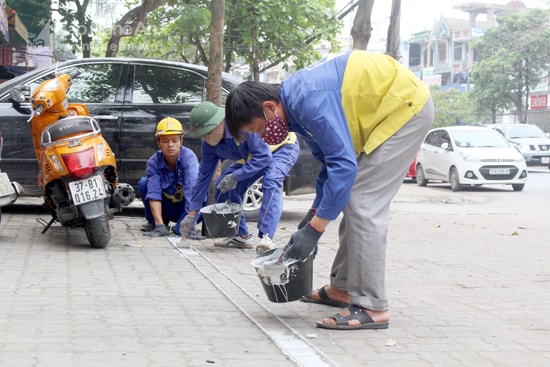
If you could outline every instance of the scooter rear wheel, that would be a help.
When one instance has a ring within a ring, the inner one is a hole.
[[[93,248],[105,248],[110,241],[111,237],[109,222],[107,215],[103,214],[102,216],[95,218],[91,219],[87,219],[84,227],[88,241]]]

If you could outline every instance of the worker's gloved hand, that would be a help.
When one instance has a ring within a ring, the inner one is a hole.
[[[323,232],[319,232],[312,227],[308,222],[304,226],[292,235],[290,240],[284,249],[283,257],[283,261],[293,261],[291,260],[303,261],[307,259],[311,254],[316,253],[318,242]]]
[[[235,189],[237,185],[238,181],[235,177],[233,173],[227,175],[218,183],[217,188],[218,189],[223,193],[227,192],[227,191]]]
[[[166,236],[168,235],[168,231],[166,225],[162,224],[160,225],[155,225],[153,231],[143,233],[144,236],[155,237],[161,237]]]
[[[195,232],[195,216],[187,215],[186,215],[180,224],[180,233],[182,237],[190,238],[190,236],[191,232]]]
[[[186,236],[188,238],[192,240],[202,240],[206,239],[206,237],[201,235],[198,235],[194,229],[188,234],[190,235]]]
[[[300,229],[302,228],[312,219],[316,212],[316,209],[311,207],[305,216],[298,225],[298,227],[296,228]]]

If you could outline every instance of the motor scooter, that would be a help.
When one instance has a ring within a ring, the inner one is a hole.
[[[132,185],[119,182],[114,153],[102,134],[97,120],[90,116],[86,105],[81,103],[68,103],[66,96],[74,79],[81,73],[77,70],[69,74],[61,74],[40,84],[31,95],[29,86],[16,87],[10,91],[13,100],[20,103],[31,100],[31,115],[29,119],[35,151],[39,167],[38,186],[43,189],[43,199],[53,218],[48,222],[38,219],[44,225],[43,234],[56,222],[67,228],[83,227],[90,245],[95,248],[105,248],[111,238],[109,220],[124,207],[130,205],[136,196]]]
[[[1,207],[11,204],[15,202],[18,196],[24,192],[23,187],[19,183],[15,181],[11,182],[7,174],[7,173],[0,171],[0,224],[1,222]],[[1,154],[3,146],[3,138],[1,130],[0,133],[0,161],[1,159]]]

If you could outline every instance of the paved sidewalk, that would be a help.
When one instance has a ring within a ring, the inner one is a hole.
[[[210,240],[194,241],[192,250],[178,249],[167,238],[145,238],[139,228],[143,221],[136,207],[111,221],[112,241],[104,250],[90,249],[82,229],[66,229],[54,224],[45,235],[35,217],[48,218],[38,207],[16,206],[10,211],[3,210],[0,231],[0,367],[173,366],[316,366],[396,366],[550,366],[550,256],[548,215],[538,213],[531,216],[488,212],[485,200],[475,193],[452,194],[454,202],[449,202],[446,194],[427,197],[425,188],[404,184],[392,208],[387,273],[392,316],[390,329],[373,331],[333,331],[315,328],[315,322],[340,310],[332,307],[297,302],[278,304],[269,302],[250,263],[255,251],[215,248]],[[332,222],[321,239],[319,253],[314,263],[314,288],[328,283],[328,271],[337,245],[337,222]],[[283,246],[310,204],[312,195],[285,198],[285,208],[276,239]],[[454,204],[467,205],[466,213]]]

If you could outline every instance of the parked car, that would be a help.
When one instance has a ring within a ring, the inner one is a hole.
[[[550,139],[538,126],[530,124],[492,124],[487,126],[494,129],[500,133],[521,152],[525,159],[527,165],[541,165],[550,167]]]
[[[453,191],[460,191],[465,186],[477,186],[493,184],[501,184],[512,185],[514,191],[522,191],[528,178],[526,163],[523,157],[504,137],[494,130],[486,127],[464,126],[454,126],[433,129],[428,132],[421,147],[416,159],[416,175],[417,185],[426,186],[430,180],[449,182]]]
[[[406,181],[407,180],[410,180],[414,182],[416,181],[416,155],[415,157],[409,166],[409,168],[405,176]]]
[[[190,131],[189,114],[194,106],[205,100],[207,68],[196,65],[154,60],[114,58],[96,58],[72,60],[32,71],[0,84],[0,122],[5,138],[3,170],[24,187],[26,195],[39,196],[41,192],[37,185],[38,168],[33,146],[30,126],[27,122],[30,113],[29,106],[16,103],[10,98],[9,89],[19,85],[29,85],[32,91],[42,82],[53,77],[57,73],[67,73],[77,69],[82,73],[75,79],[68,95],[68,101],[85,103],[91,113],[99,122],[102,132],[116,155],[120,179],[131,184],[137,189],[138,180],[145,174],[146,160],[158,149],[154,137],[155,124],[164,117],[171,116],[181,121],[186,131]],[[315,192],[315,182],[320,166],[314,159],[306,145],[301,142],[302,151],[296,164],[284,184],[284,190],[287,195]],[[252,218],[258,213],[262,198],[261,179],[253,185],[244,198],[245,214]],[[223,104],[230,90],[243,81],[223,72],[222,79],[222,98]],[[200,140],[185,136],[184,144],[195,152],[200,160]]]

